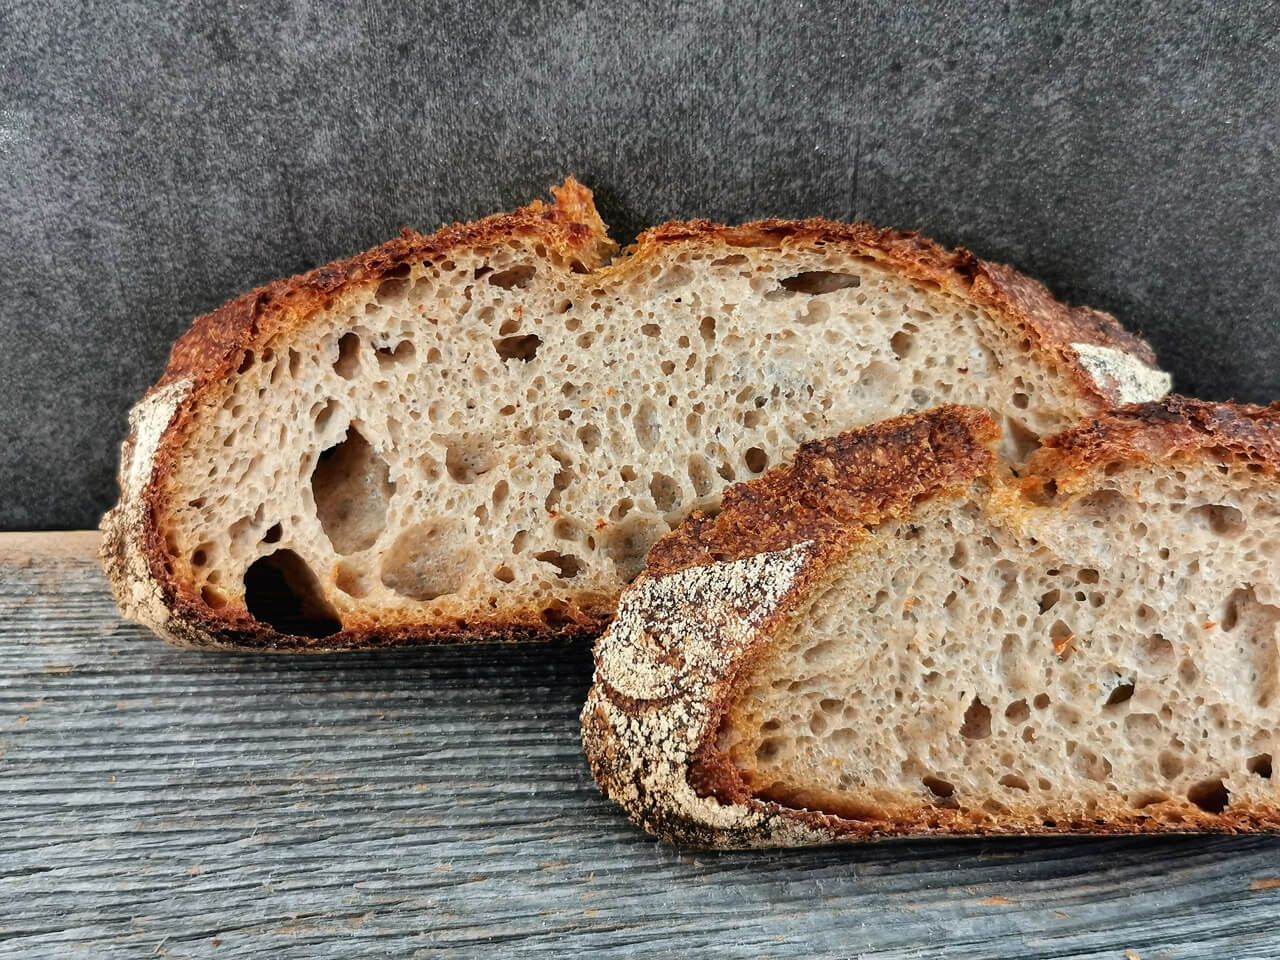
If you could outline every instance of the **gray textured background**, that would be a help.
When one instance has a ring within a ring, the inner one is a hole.
[[[538,196],[570,171],[592,187],[619,240],[665,218],[825,215],[913,228],[1029,270],[1064,298],[1108,309],[1151,338],[1183,393],[1264,401],[1280,395],[1280,192],[1280,14],[1273,3],[1030,4],[802,3],[509,4],[484,0],[455,7],[327,6],[314,0],[230,5],[123,3],[26,4],[0,0],[0,433],[0,529],[91,526],[114,498],[113,473],[127,407],[161,372],[169,345],[192,318],[255,284],[370,247],[399,229],[479,216]]]

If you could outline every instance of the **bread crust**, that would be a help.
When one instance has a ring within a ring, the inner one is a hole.
[[[418,642],[508,641],[598,634],[613,613],[614,597],[577,596],[550,620],[539,608],[509,608],[487,615],[400,627],[352,624],[337,634],[317,639],[281,634],[234,608],[213,609],[174,575],[157,519],[162,491],[203,399],[233,375],[244,358],[281,333],[299,327],[342,294],[376,284],[408,261],[445,259],[453,251],[523,238],[542,242],[575,271],[589,272],[598,285],[622,284],[679,245],[694,245],[730,253],[745,246],[798,247],[840,246],[843,252],[885,265],[917,282],[973,299],[1039,354],[1043,363],[1065,370],[1085,409],[1104,410],[1132,391],[1161,393],[1168,389],[1168,376],[1155,369],[1152,347],[1103,312],[1057,303],[1042,285],[1004,265],[982,261],[966,250],[948,250],[914,233],[822,220],[765,220],[733,227],[702,220],[668,223],[645,232],[620,260],[607,262],[616,248],[593,204],[591,192],[569,177],[549,205],[540,202],[470,224],[453,224],[428,237],[406,230],[397,239],[354,257],[260,287],[197,319],[173,347],[164,375],[132,412],[134,428],[122,447],[121,500],[103,519],[102,563],[122,611],[180,645],[237,649],[318,651],[389,646]],[[1104,352],[1108,362],[1101,367],[1080,351],[1086,347]],[[145,434],[145,457],[138,456],[140,430]]]
[[[1038,500],[1074,489],[1093,471],[1110,463],[1190,459],[1209,455],[1222,462],[1231,461],[1272,477],[1280,473],[1280,401],[1267,406],[1214,402],[1173,395],[1156,401],[1128,405],[1090,418],[1071,429],[1045,439],[1042,448],[1031,457],[1023,487],[1028,496]]]
[[[1140,381],[1148,378],[1157,360],[1153,349],[1143,338],[1125,329],[1113,315],[1085,306],[1070,307],[1055,299],[1041,283],[1007,265],[983,260],[965,248],[948,249],[916,232],[880,228],[865,222],[846,224],[819,218],[796,220],[767,219],[730,227],[704,219],[685,222],[672,221],[642,233],[630,252],[637,263],[672,244],[715,244],[726,248],[808,246],[839,243],[853,253],[886,266],[921,283],[959,295],[989,309],[1034,349],[1043,363],[1060,365],[1082,393],[1104,409],[1135,399],[1146,399]],[[1101,349],[1111,362],[1098,364],[1089,348]],[[1164,385],[1157,393],[1167,393],[1172,383],[1162,373]]]
[[[407,262],[447,258],[451,252],[521,238],[540,241],[561,256],[574,271],[597,269],[616,248],[592,202],[592,193],[570,176],[554,193],[553,205],[536,201],[512,213],[495,215],[474,223],[449,225],[429,237],[405,229],[398,238],[354,257],[264,285],[199,318],[173,346],[165,373],[131,413],[131,432],[122,445],[119,503],[102,518],[101,561],[121,611],[176,645],[207,648],[313,652],[393,646],[418,641],[476,642],[550,638],[597,633],[612,611],[612,598],[603,603],[590,597],[569,608],[557,622],[548,622],[539,610],[510,610],[495,618],[422,624],[414,628],[351,628],[321,639],[284,635],[256,621],[243,610],[210,608],[189,586],[176,581],[156,518],[162,485],[175,468],[176,456],[206,392],[233,374],[246,355],[277,334],[301,325],[345,291],[377,285],[389,273]]]
[[[961,496],[974,484],[999,484],[1030,505],[1056,482],[1061,491],[1110,463],[1205,458],[1255,464],[1273,478],[1280,470],[1280,405],[1264,408],[1172,398],[1113,411],[1051,438],[1020,481],[1007,477],[992,451],[1000,432],[984,411],[952,406],[884,422],[803,447],[795,460],[729,492],[720,515],[692,517],[652,549],[646,569],[622,597],[616,620],[597,644],[595,679],[582,715],[584,749],[600,789],[623,805],[634,823],[674,844],[719,848],[794,845],[921,835],[1038,835],[1280,831],[1280,808],[1234,805],[1219,815],[1186,809],[1164,818],[1118,807],[1097,817],[1012,825],[957,809],[924,806],[910,813],[864,820],[848,819],[758,799],[715,745],[715,735],[734,695],[735,681],[764,650],[772,629],[867,536],[868,526],[909,513],[913,505],[930,498]]]

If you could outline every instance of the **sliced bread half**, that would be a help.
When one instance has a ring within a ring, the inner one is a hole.
[[[1006,424],[1006,453],[1018,460],[1045,435],[1117,402],[1164,394],[1169,384],[1146,344],[1103,313],[1060,305],[1039,284],[1009,269],[904,233],[812,220],[725,227],[702,221],[658,227],[617,261],[589,191],[569,179],[551,203],[422,236],[409,233],[364,255],[261,288],[196,321],[174,348],[165,376],[136,408],[122,458],[120,504],[104,518],[103,561],[123,611],[174,642],[202,646],[313,651],[431,641],[538,638],[599,631],[651,545],[695,508],[714,508],[724,487],[783,460],[803,441],[949,399],[982,405]]]
[[[708,846],[792,845],[913,834],[1010,834],[1280,830],[1280,792],[1271,767],[1280,727],[1280,404],[1265,409],[1169,398],[1108,413],[1048,440],[1018,479],[997,457],[999,430],[985,411],[953,406],[892,420],[802,447],[794,463],[727,492],[719,516],[694,516],[652,550],[647,569],[623,595],[617,618],[597,644],[595,682],[582,716],[585,746],[596,780],[641,826],[671,841]]]

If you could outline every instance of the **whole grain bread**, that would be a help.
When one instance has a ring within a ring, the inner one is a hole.
[[[260,288],[199,319],[176,344],[162,379],[135,409],[122,454],[120,503],[104,518],[103,561],[122,611],[173,642],[195,646],[312,651],[433,641],[539,638],[597,632],[652,544],[696,508],[713,509],[725,487],[786,459],[801,442],[897,413],[955,399],[987,407],[1005,426],[1006,455],[1020,460],[1046,435],[1121,401],[1159,396],[1170,386],[1147,345],[1103,313],[1060,305],[1038,284],[1012,270],[904,233],[819,220],[763,221],[732,228],[701,221],[658,226],[617,259],[589,192],[570,178],[554,201],[423,236],[411,233],[350,260]]]
[[[1280,709],[1280,407],[1233,406],[1171,397],[1102,414],[1047,440],[1018,477],[999,458],[999,430],[987,412],[954,405],[895,419],[802,446],[793,463],[727,492],[718,516],[696,515],[653,548],[646,571],[623,593],[616,619],[597,644],[595,681],[582,715],[584,744],[596,781],[642,827],[672,842],[719,847],[790,845],[913,835],[1275,831],[1280,828],[1280,789],[1271,776]]]

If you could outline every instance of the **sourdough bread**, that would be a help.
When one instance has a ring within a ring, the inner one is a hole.
[[[261,288],[202,318],[176,345],[162,380],[136,408],[122,457],[120,504],[104,518],[104,563],[123,611],[180,645],[320,651],[427,641],[542,638],[599,631],[652,544],[696,508],[714,509],[723,488],[786,459],[805,440],[949,399],[984,406],[1005,424],[1006,455],[1018,461],[1045,435],[1122,400],[1161,395],[1169,385],[1147,345],[1103,313],[1060,305],[1028,277],[910,234],[813,220],[724,227],[702,221],[656,227],[618,260],[588,191],[570,179],[550,203],[424,236],[409,234],[359,257]]]
[[[802,447],[794,463],[727,492],[718,517],[695,516],[653,548],[646,571],[623,594],[616,620],[597,644],[595,681],[582,717],[586,751],[597,781],[641,826],[671,841],[710,846],[786,845],[914,834],[1013,834],[1280,830],[1280,791],[1271,776],[1280,712],[1280,404],[1266,409],[1168,398],[1107,413],[1048,440],[1018,478],[1000,462],[996,425],[984,411],[954,406],[893,420]]]

